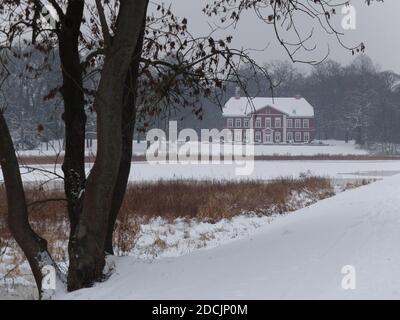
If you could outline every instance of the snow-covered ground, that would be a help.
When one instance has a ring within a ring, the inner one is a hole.
[[[367,155],[369,151],[359,148],[354,141],[347,142],[336,140],[322,140],[312,144],[299,144],[289,145],[285,144],[265,145],[255,145],[254,150],[254,155],[290,155],[295,156],[302,155],[306,156],[317,155]],[[19,156],[51,156],[58,153],[62,154],[62,141],[57,140],[47,144],[43,143],[36,149],[32,150],[20,151]],[[144,155],[146,152],[147,145],[146,141],[135,142],[133,144],[133,151],[135,155]],[[91,155],[96,153],[96,140],[93,140],[93,146],[86,148],[86,154]],[[210,153],[220,153],[221,147],[219,144],[214,144],[210,149]],[[178,147],[182,146],[185,142],[179,142]],[[216,149],[218,151],[211,152]]]
[[[255,155],[290,155],[294,156],[299,155],[309,156],[316,155],[366,155],[369,153],[367,150],[359,148],[353,140],[348,143],[343,141],[333,140],[325,140],[320,142],[322,144],[308,145],[260,145],[255,147]]]
[[[281,177],[297,177],[302,174],[305,173],[317,176],[325,176],[333,178],[353,178],[362,175],[367,177],[374,176],[384,176],[386,171],[400,171],[400,161],[283,161],[279,160],[277,161],[254,161],[254,171],[249,175],[236,175],[236,169],[242,167],[242,164],[190,164],[186,165],[178,164],[151,164],[143,162],[133,164],[130,177],[130,181],[150,181],[160,179],[225,179],[229,180],[236,179],[251,179],[268,180]]]
[[[276,161],[254,161],[254,171],[249,175],[240,176],[236,174],[236,169],[243,166],[243,164],[189,164],[185,165],[181,164],[150,164],[146,162],[133,162],[129,180],[132,182],[154,181],[162,179],[205,179],[218,180],[225,179],[229,180],[238,179],[251,179],[268,180],[283,177],[297,177],[305,173],[318,176],[324,176],[332,178],[341,179],[370,177],[377,178],[386,176],[396,172],[400,172],[400,161],[392,160],[365,160],[361,161],[355,160],[326,160],[322,161],[312,160],[308,161],[292,160],[288,161],[278,160]],[[32,172],[26,168],[22,168],[23,180],[28,183],[35,183],[50,180],[49,186],[61,186],[61,180],[52,174],[47,172],[37,171]],[[47,165],[36,165],[37,168],[62,175],[61,166]],[[93,164],[86,164],[88,172]],[[2,180],[2,176],[0,172],[0,181]]]
[[[306,156],[319,155],[367,155],[368,151],[357,146],[354,141],[347,142],[336,140],[322,140],[324,141],[319,141],[312,144],[284,144],[262,145],[254,145],[254,155],[258,156],[261,155],[266,155],[270,156],[275,155],[286,155],[297,156],[302,155]],[[197,145],[199,150],[203,150],[210,154],[220,154],[223,149],[223,145],[216,143],[212,144],[204,143],[199,144],[195,143],[178,142],[178,149],[184,144],[195,146]],[[144,142],[139,143],[135,142],[133,148],[135,155],[141,155],[146,153],[146,143]],[[162,148],[167,148],[163,144]],[[233,152],[227,152],[228,154]]]
[[[109,281],[94,288],[66,295],[62,294],[57,298],[212,298],[379,298],[380,284],[386,289],[380,292],[385,297],[400,297],[394,285],[386,285],[396,280],[395,266],[400,258],[390,247],[400,239],[400,219],[396,215],[400,208],[400,200],[396,199],[396,186],[400,184],[400,169],[400,161],[353,160],[331,161],[254,161],[254,171],[249,176],[240,176],[234,171],[243,164],[152,164],[134,161],[129,182],[137,183],[162,179],[200,179],[215,180],[252,179],[269,180],[281,177],[298,177],[304,174],[329,177],[337,184],[362,178],[383,178],[383,180],[356,190],[349,191],[286,216],[259,217],[246,215],[213,224],[179,221],[169,223],[157,218],[141,226],[141,233],[134,250],[126,257],[115,260],[116,271]],[[22,168],[24,182],[33,184],[56,178],[51,172],[62,175],[60,166],[40,165],[40,172]],[[357,289],[352,292],[341,289],[341,268],[346,265],[355,266],[357,274]],[[257,146],[259,154],[269,154],[261,148],[323,148],[327,146]],[[61,179],[56,179],[49,182],[50,187],[61,186]],[[350,144],[343,147],[356,152],[355,146]],[[276,149],[269,149],[270,154],[277,154]],[[358,154],[343,151],[335,154]],[[87,163],[87,172],[93,164]],[[372,289],[378,285],[378,291]],[[288,154],[282,149],[281,154]]]
[[[294,298],[299,299],[311,298],[316,299],[400,298],[400,250],[396,247],[400,240],[400,200],[399,195],[400,175],[395,175],[369,185],[342,193],[286,216],[282,216],[263,226],[243,238],[209,250],[202,250],[177,258],[166,258],[149,262],[141,261],[136,258],[126,257],[115,259],[116,268],[114,273],[108,281],[91,288],[67,294],[60,294],[57,298],[70,299],[263,299],[269,298],[284,299]],[[348,280],[350,275],[356,289],[345,290],[342,286],[343,279]],[[341,273],[349,270],[349,274]]]
[[[142,261],[182,256],[199,249],[211,248],[252,234],[258,228],[269,223],[281,214],[281,206],[272,206],[264,208],[262,215],[251,212],[243,212],[231,218],[226,218],[213,222],[200,218],[178,218],[173,220],[160,217],[149,219],[145,217],[135,216],[130,219],[123,221],[124,227],[123,241],[118,237],[119,231],[116,232],[116,255],[128,255]],[[9,241],[0,249],[0,298],[21,298],[30,299],[35,297],[34,281],[28,264],[18,249],[15,242]],[[304,189],[292,192],[285,201],[285,209],[288,213],[316,202],[323,198],[342,191],[350,187],[347,183],[339,185],[337,180],[333,186],[318,190],[310,190]],[[67,270],[66,254],[67,250],[67,230],[61,232],[60,225],[48,225],[48,229],[54,228],[58,234],[59,239],[50,243],[52,251],[57,253],[55,257],[62,270]]]

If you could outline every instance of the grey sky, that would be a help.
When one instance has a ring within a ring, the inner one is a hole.
[[[345,31],[344,39],[346,44],[353,45],[364,42],[367,48],[366,52],[383,70],[390,69],[400,73],[400,0],[387,0],[383,3],[376,3],[371,6],[367,6],[364,0],[352,0],[351,2],[356,8],[356,30]],[[261,49],[269,45],[267,51],[260,53],[253,53],[256,60],[261,63],[277,59],[286,59],[287,55],[275,39],[272,27],[261,23],[252,12],[246,15],[240,22],[237,29],[224,31],[234,36],[234,46],[239,47]],[[207,1],[195,0],[171,0],[164,3],[171,3],[175,13],[179,16],[188,18],[190,29],[195,34],[206,34],[210,29],[208,23],[213,23],[201,11]],[[347,51],[338,45],[336,41],[324,33],[315,33],[314,39],[318,42],[318,50],[314,52],[312,58],[321,59],[327,51],[328,43],[330,48],[330,58],[346,64],[352,60],[353,56]],[[339,27],[343,16],[339,11],[335,22]],[[304,29],[308,30],[306,24]]]

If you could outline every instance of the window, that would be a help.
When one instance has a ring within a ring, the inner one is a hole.
[[[255,134],[255,141],[257,142],[261,142],[261,132],[260,131],[256,131]]]
[[[308,130],[309,126],[309,119],[303,119],[303,128],[307,128]]]
[[[275,128],[281,128],[281,118],[275,118]]]
[[[281,132],[277,131],[275,133],[275,142],[280,142],[281,140]]]
[[[304,132],[304,140],[305,142],[309,142],[310,138],[309,132]]]
[[[240,130],[234,130],[235,132],[235,141],[237,142],[241,142],[242,140],[242,131]]]
[[[288,119],[287,122],[287,128],[293,128],[293,123],[292,119]]]
[[[228,128],[232,128],[233,126],[233,119],[232,118],[228,118],[227,123]]]
[[[247,118],[246,117],[243,121],[243,126],[244,128],[248,128],[249,126],[249,119]]]
[[[293,141],[293,132],[288,132],[287,135],[287,141],[289,142]]]
[[[297,142],[301,141],[301,132],[296,132],[295,135],[295,141]]]
[[[265,117],[265,127],[267,128],[271,128],[271,118],[267,117],[266,119]]]
[[[295,128],[301,128],[301,119],[295,119]]]
[[[241,119],[239,118],[238,117],[235,121],[235,127],[237,128],[241,128]]]
[[[257,128],[261,128],[261,119],[262,118],[258,117],[257,116],[256,121],[255,127]]]

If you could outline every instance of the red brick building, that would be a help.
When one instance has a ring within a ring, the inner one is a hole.
[[[244,142],[250,140],[246,137],[247,129],[251,128],[254,129],[254,142],[261,144],[290,143],[308,143],[315,139],[315,129],[314,108],[303,98],[299,96],[292,98],[247,98],[238,96],[230,99],[225,105],[223,110],[224,128],[232,130],[232,136],[235,142]]]

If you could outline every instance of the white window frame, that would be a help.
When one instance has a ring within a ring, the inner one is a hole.
[[[245,128],[249,128],[250,119],[248,118],[244,118],[243,121],[243,127]]]
[[[236,118],[235,121],[235,128],[241,128],[242,121],[241,118]]]
[[[287,141],[294,141],[293,138],[293,132],[287,132]]]
[[[275,140],[274,138],[275,142],[279,143],[277,142],[281,142],[281,138],[282,136],[280,131],[275,131],[274,136]]]
[[[257,142],[261,142],[262,136],[261,131],[255,131],[255,141]]]
[[[228,128],[233,128],[233,123],[234,125],[233,118],[228,118],[227,120],[227,124]]]
[[[276,117],[274,121],[274,127],[277,128],[281,128],[282,126],[282,119],[280,117]]]
[[[295,128],[297,129],[301,128],[301,119],[295,119]]]
[[[265,127],[268,128],[272,128],[272,121],[271,117],[266,117],[265,120]]]
[[[293,128],[293,120],[291,119],[287,119],[287,128]]]
[[[309,127],[309,119],[303,119],[303,128],[308,129]]]
[[[242,142],[242,130],[234,130],[234,136],[235,142]]]
[[[274,140],[274,136],[272,132],[268,132],[264,133],[264,143],[267,143],[272,144]],[[270,138],[269,140],[265,138],[268,136]]]
[[[261,128],[262,123],[261,120],[262,120],[261,117],[256,117],[255,126],[257,128]]]
[[[295,142],[301,142],[302,141],[302,137],[301,132],[295,132]]]
[[[304,140],[305,142],[309,142],[310,140],[310,133],[307,131],[306,131],[302,134],[304,134]]]

